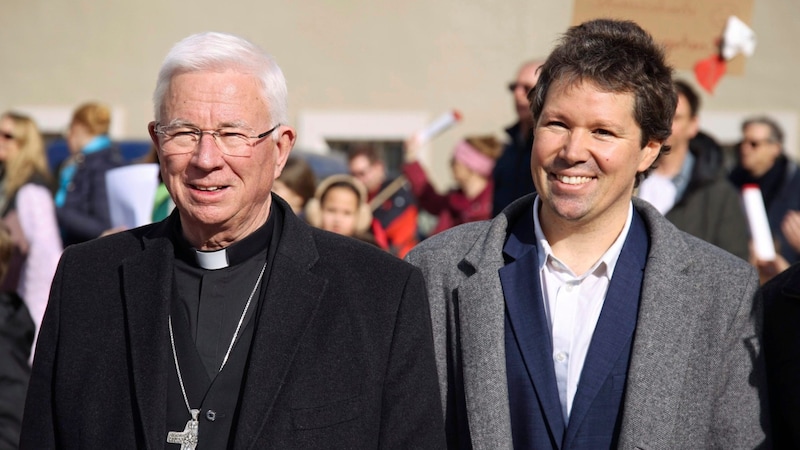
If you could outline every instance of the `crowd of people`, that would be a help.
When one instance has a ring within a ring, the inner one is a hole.
[[[799,446],[800,336],[797,332],[800,247],[800,174],[776,121],[762,115],[745,120],[734,168],[726,167],[723,147],[699,127],[700,95],[685,81],[677,80],[651,36],[632,22],[597,19],[569,29],[548,58],[523,63],[510,86],[517,118],[503,141],[493,133],[463,137],[451,151],[452,189],[442,191],[421,160],[419,141],[406,140],[400,174],[390,174],[382,151],[370,145],[355,146],[348,156],[348,172],[319,178],[303,157],[290,155],[296,136],[287,119],[285,80],[274,59],[251,42],[225,33],[199,33],[176,43],[163,63],[154,95],[153,150],[145,161],[161,166],[149,225],[130,229],[112,224],[106,182],[108,172],[126,164],[109,135],[110,109],[95,101],[76,107],[66,135],[70,155],[54,175],[48,167],[44,140],[31,117],[9,111],[0,116],[0,281],[0,334],[5,385],[0,386],[0,444],[24,448],[170,447],[179,448],[273,447],[422,448],[746,448]],[[768,262],[755,257],[739,190],[754,185],[761,189],[777,256]],[[424,234],[418,224],[421,210],[437,217],[433,230]]]

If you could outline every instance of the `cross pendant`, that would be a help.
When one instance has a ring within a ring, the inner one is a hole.
[[[182,432],[172,431],[168,432],[167,439],[167,443],[181,444],[180,450],[195,450],[198,442],[198,428],[199,424],[198,419],[199,409],[191,409],[192,418],[187,423],[183,431]]]

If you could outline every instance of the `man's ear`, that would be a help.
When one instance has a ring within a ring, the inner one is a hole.
[[[650,140],[642,149],[640,153],[640,161],[636,171],[639,173],[644,172],[652,166],[659,154],[664,143],[663,141]]]
[[[695,137],[698,134],[699,130],[699,118],[696,114],[695,116],[691,118],[690,126],[689,131],[689,135],[690,139]]]
[[[276,152],[275,169],[274,178],[278,178],[282,172],[296,139],[296,131],[291,127],[282,125],[273,133],[278,133],[274,147]]]
[[[158,136],[155,132],[155,121],[151,121],[148,125],[148,130],[151,140],[156,147],[156,148],[160,148],[159,139],[158,141]]]

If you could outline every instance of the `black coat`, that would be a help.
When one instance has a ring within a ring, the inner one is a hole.
[[[521,130],[522,125],[518,122],[507,130],[510,140],[504,147],[503,152],[496,162],[492,176],[494,183],[492,218],[500,213],[504,208],[517,199],[525,195],[535,192],[535,188],[531,172],[531,153],[533,141],[532,130],[523,135]]]
[[[775,449],[793,449],[800,448],[800,325],[800,264],[795,264],[763,286],[756,303],[764,308],[763,331],[763,350],[766,366],[769,400],[769,408]]]
[[[17,448],[28,380],[30,373],[28,362],[35,332],[35,326],[22,299],[14,293],[2,292],[0,296],[0,450],[13,449]]]
[[[285,217],[262,312],[257,318],[239,404],[239,413],[233,431],[233,448],[437,448],[445,444],[427,300],[419,270],[367,244],[311,228],[293,215],[282,200],[272,202]],[[169,367],[172,363],[167,321],[173,277],[173,246],[167,237],[169,224],[165,221],[68,248],[60,262],[37,348],[23,424],[21,449],[61,448],[163,448],[167,432],[165,421]]]

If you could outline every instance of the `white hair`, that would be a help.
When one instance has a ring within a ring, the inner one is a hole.
[[[155,119],[159,121],[163,112],[163,105],[171,79],[178,74],[202,71],[223,71],[231,69],[251,74],[259,80],[269,112],[274,124],[287,124],[287,90],[284,76],[280,68],[271,56],[262,49],[246,39],[230,34],[215,32],[204,32],[189,36],[175,44],[168,53],[160,69],[153,97]]]

